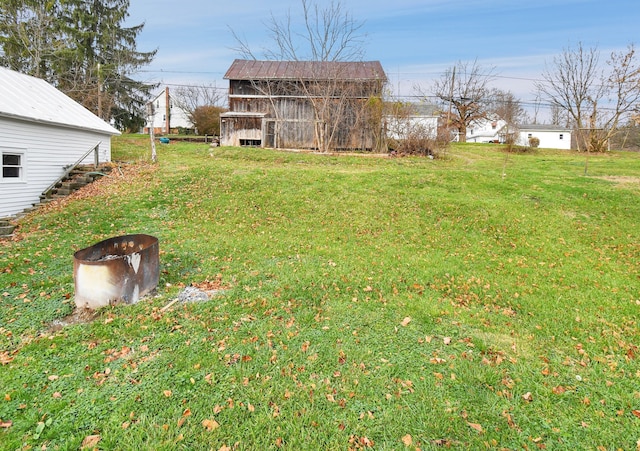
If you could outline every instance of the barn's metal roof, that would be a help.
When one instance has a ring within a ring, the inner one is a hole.
[[[351,62],[292,61],[265,61],[236,59],[223,77],[230,80],[268,80],[281,79],[304,80],[350,80],[371,81],[375,80],[386,81],[386,75],[379,61]]]
[[[7,117],[80,129],[97,131],[111,135],[118,135],[120,132],[75,101],[42,79],[35,78],[0,66],[0,117]]]

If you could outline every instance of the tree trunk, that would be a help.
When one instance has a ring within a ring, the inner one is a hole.
[[[463,123],[459,125],[458,130],[459,135],[458,136],[458,141],[461,142],[466,142],[466,133],[467,129],[466,124]]]

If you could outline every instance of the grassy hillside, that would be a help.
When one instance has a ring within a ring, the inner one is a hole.
[[[640,334],[637,323],[640,304],[640,153],[613,153],[595,156],[583,154],[544,150],[532,154],[506,155],[497,146],[462,144],[452,148],[444,160],[321,155],[174,143],[159,147],[159,164],[148,164],[148,140],[124,135],[114,143],[114,156],[125,163],[98,183],[23,220],[15,240],[0,242],[0,449],[76,449],[84,444],[102,449],[460,449],[634,449],[640,437]],[[100,310],[92,321],[61,322],[73,312],[72,252],[106,238],[127,233],[149,233],[160,239],[161,275],[157,295],[130,306],[120,305]],[[207,302],[169,304],[184,286],[222,288],[222,293]]]

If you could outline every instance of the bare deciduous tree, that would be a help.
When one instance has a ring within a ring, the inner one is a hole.
[[[365,37],[362,32],[363,22],[355,20],[349,12],[345,11],[341,3],[333,0],[327,4],[310,0],[301,0],[302,14],[294,14],[289,10],[281,20],[272,13],[265,25],[272,45],[263,49],[261,58],[257,58],[250,45],[231,29],[237,44],[236,50],[243,58],[255,60],[259,59],[302,62],[306,61],[332,63],[351,61],[362,61],[364,54],[364,45]],[[345,131],[344,124],[359,124],[368,123],[374,114],[365,114],[363,109],[355,106],[358,102],[362,105],[372,104],[368,101],[368,94],[363,97],[353,80],[346,80],[346,74],[340,72],[343,68],[336,65],[329,70],[338,71],[327,78],[327,73],[318,74],[316,79],[306,76],[297,80],[290,80],[288,86],[281,82],[254,83],[254,89],[259,93],[273,100],[273,95],[289,92],[299,95],[303,94],[312,107],[313,131],[318,148],[324,151],[331,150],[345,139],[339,135]],[[281,136],[282,132],[279,128],[282,124],[279,109],[271,100],[271,113],[274,117],[274,136]],[[379,142],[379,137],[373,137],[374,141]]]
[[[640,67],[634,46],[630,44],[625,51],[613,52],[603,67],[600,63],[600,52],[595,48],[586,48],[579,42],[576,48],[565,48],[562,54],[554,58],[553,63],[543,73],[544,82],[535,84],[539,91],[544,94],[551,103],[569,115],[578,131],[578,149],[584,149],[588,151],[603,151],[607,149],[609,141],[614,134],[622,118],[637,109],[640,101]]]
[[[573,127],[573,121],[569,115],[566,110],[564,110],[557,105],[550,105],[550,118],[551,124],[563,126],[568,127]]]
[[[525,123],[529,120],[527,112],[522,106],[521,102],[512,92],[499,89],[493,89],[490,94],[487,107],[488,111],[496,114],[504,120],[514,125],[520,125]]]
[[[175,90],[174,100],[177,106],[189,113],[201,106],[222,106],[224,97],[221,90],[218,90],[214,85],[193,85],[189,86],[183,86]]]
[[[451,114],[447,114],[449,126],[458,130],[459,141],[466,142],[466,129],[471,122],[485,118],[488,110],[488,104],[491,92],[489,85],[495,77],[495,67],[485,69],[475,60],[471,62],[464,62],[460,61],[445,71],[441,78],[435,81],[431,89],[432,93],[449,107]],[[418,86],[418,91],[426,97]]]
[[[501,141],[508,145],[508,151],[512,151],[515,145],[518,143],[520,126],[528,121],[528,116],[520,101],[512,92],[499,89],[492,89],[487,104],[487,111],[496,115],[501,119],[505,121],[506,125],[501,133]]]
[[[248,43],[237,34],[235,30],[231,31],[238,45],[235,49],[243,58],[292,61],[358,61],[363,59],[365,35],[361,32],[364,23],[354,19],[349,12],[345,11],[341,3],[333,0],[327,5],[315,3],[309,0],[301,0],[302,14],[294,14],[289,10],[283,18],[279,20],[272,12],[269,20],[265,23],[272,46],[263,48],[263,56],[256,58],[255,54]]]
[[[221,91],[212,85],[193,85],[191,86],[184,86],[177,89],[172,97],[176,105],[185,112],[189,120],[200,134],[219,134],[220,129],[219,120],[219,113],[225,110],[222,106],[224,96]]]

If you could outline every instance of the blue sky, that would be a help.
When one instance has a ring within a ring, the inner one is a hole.
[[[387,74],[391,91],[402,96],[416,95],[415,85],[426,91],[433,80],[458,61],[478,61],[482,67],[495,67],[499,77],[493,85],[512,92],[524,102],[534,99],[533,79],[540,79],[542,72],[563,49],[581,42],[588,47],[599,47],[604,61],[612,51],[625,49],[630,42],[640,45],[640,2],[632,0],[341,0],[341,6],[357,20],[364,22],[366,60],[380,60]],[[228,27],[245,38],[255,54],[268,44],[265,24],[271,15],[280,19],[290,11],[293,18],[301,11],[300,0],[244,0],[223,2],[219,0],[131,0],[129,24],[146,23],[138,41],[139,50],[159,49],[154,62],[138,75],[140,79],[165,85],[196,84],[212,84],[225,89],[228,83],[221,78],[232,62],[239,55],[232,48],[237,45]],[[318,0],[321,5],[330,2]]]

